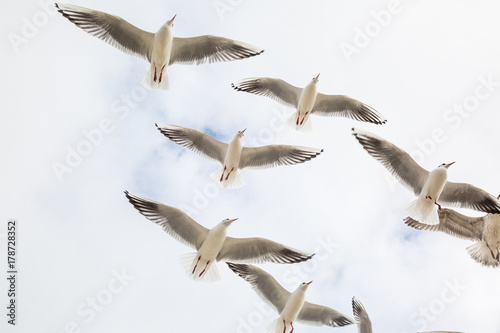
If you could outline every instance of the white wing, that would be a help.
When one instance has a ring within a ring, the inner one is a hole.
[[[199,154],[209,159],[220,162],[222,164],[224,160],[228,145],[225,143],[221,142],[202,132],[192,129],[181,127],[180,126],[155,124],[161,133],[174,142]]]
[[[243,147],[239,167],[240,169],[247,168],[268,168],[283,165],[291,165],[306,162],[319,155],[324,150],[322,149],[310,148],[306,147],[283,145],[267,145],[269,146],[255,147]]]
[[[73,5],[55,3],[59,12],[74,24],[88,33],[102,40],[126,53],[142,58],[150,62],[151,58],[154,38],[154,34],[149,32],[144,31],[138,28],[119,17],[102,12]]]
[[[372,333],[372,328],[371,321],[366,310],[361,302],[354,297],[353,296],[352,303],[353,313],[355,320],[358,325],[358,333]]]
[[[290,293],[281,286],[270,274],[259,268],[252,265],[240,264],[236,264],[227,262],[227,264],[232,271],[250,283],[255,292],[268,304],[276,309],[278,313],[281,313],[286,303],[290,296]]]
[[[308,260],[314,256],[269,240],[262,238],[237,238],[227,237],[217,257],[217,261],[224,260],[234,262],[257,263],[269,262],[286,264],[302,262]]]
[[[413,160],[409,154],[389,142],[366,131],[359,130],[353,128],[353,134],[366,151],[373,157],[383,164],[400,182],[415,193],[415,195],[419,195],[428,177],[429,172],[422,168]]]
[[[326,116],[337,116],[344,117],[360,121],[378,124],[385,124],[387,121],[380,113],[373,108],[355,99],[342,95],[326,95],[317,93],[315,104],[311,113]]]
[[[482,240],[482,235],[484,227],[484,217],[468,217],[450,209],[442,209],[438,210],[439,220],[439,224],[431,225],[421,223],[409,217],[404,220],[407,225],[420,230],[437,231],[443,232],[458,238],[467,239],[478,241]]]
[[[494,214],[500,214],[500,202],[497,198],[483,190],[472,185],[464,183],[447,182],[438,200],[439,203],[445,203],[464,208],[468,208]]]
[[[326,325],[324,326],[339,327],[352,324],[355,322],[352,319],[333,309],[332,308],[307,302],[305,302],[297,318],[297,321],[307,323],[311,325],[319,326]]]
[[[231,61],[247,58],[261,54],[263,50],[242,42],[232,40],[227,38],[206,35],[197,37],[185,38],[181,38],[173,37],[172,50],[169,66],[175,63],[186,64],[198,64]]]
[[[264,78],[248,78],[231,84],[234,89],[236,90],[269,97],[287,106],[297,108],[300,97],[302,93],[303,89],[294,86],[280,79],[263,77]]]
[[[131,194],[127,191],[124,192],[129,201],[140,213],[153,222],[159,225],[171,236],[187,245],[194,247],[197,251],[201,247],[209,231],[208,229],[202,226],[185,214],[182,210],[169,206]]]

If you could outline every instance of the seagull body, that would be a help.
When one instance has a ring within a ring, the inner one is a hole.
[[[293,322],[297,321],[306,323],[317,326],[324,325],[334,327],[338,327],[354,323],[352,319],[331,308],[311,303],[305,301],[305,293],[309,285],[313,281],[306,283],[302,283],[292,294],[286,290],[269,274],[260,268],[251,265],[227,263],[230,269],[251,284],[252,287],[261,298],[271,306],[275,308],[280,315],[276,320],[271,323],[269,327],[272,333],[280,333],[287,332],[290,327],[289,333],[293,332]]]
[[[92,35],[101,39],[124,52],[148,61],[151,65],[141,84],[149,88],[166,90],[170,87],[166,68],[174,63],[191,64],[197,64],[238,60],[258,55],[264,51],[253,46],[226,38],[208,35],[188,38],[173,37],[172,30],[174,20],[176,16],[162,25],[156,33],[151,33],[138,28],[117,16],[94,10],[73,5],[56,3],[59,12],[77,26]]]
[[[387,120],[373,108],[359,101],[343,95],[325,95],[317,92],[317,84],[319,80],[319,74],[303,89],[296,87],[280,79],[263,77],[261,78],[248,78],[232,84],[232,87],[237,90],[269,97],[287,106],[296,108],[296,112],[288,119],[288,124],[297,130],[311,130],[311,125],[309,119],[310,114],[315,114],[325,116],[339,116],[377,124],[384,124]]]
[[[243,186],[244,183],[238,171],[239,169],[250,168],[267,168],[282,165],[291,165],[306,162],[319,155],[324,150],[320,149],[297,146],[281,145],[271,145],[259,147],[243,147],[241,141],[245,131],[239,131],[232,140],[229,145],[213,138],[205,133],[192,129],[171,125],[162,125],[156,124],[157,128],[168,138],[174,142],[199,154],[207,158],[218,162],[222,164],[222,168],[213,173],[211,176],[214,181],[222,187],[227,188],[237,188]]]
[[[358,328],[358,333],[372,333],[372,326],[371,321],[366,310],[365,309],[362,303],[354,297],[353,296],[352,303],[353,313],[356,324],[357,322]]]
[[[459,238],[476,241],[477,242],[467,248],[469,255],[477,262],[485,266],[496,267],[500,267],[500,214],[490,214],[480,217],[471,217],[463,215],[451,209],[441,209],[439,212],[439,224],[430,226],[419,222],[409,217],[405,218],[405,223],[410,226],[419,230],[440,231]]]
[[[500,201],[485,191],[470,184],[464,183],[456,183],[447,181],[447,169],[455,162],[442,164],[430,173],[418,165],[409,154],[387,141],[369,132],[353,128],[353,134],[366,151],[385,166],[398,180],[416,195],[418,199],[409,204],[406,211],[411,217],[420,222],[428,224],[438,224],[439,220],[435,205],[441,210],[441,204],[448,204],[495,214],[500,213]]]
[[[214,281],[220,277],[214,262],[222,260],[230,260],[238,262],[254,262],[295,263],[308,260],[313,256],[275,242],[262,238],[233,238],[227,236],[227,229],[236,219],[225,219],[210,230],[202,226],[185,214],[182,210],[134,195],[125,191],[126,196],[131,204],[143,215],[150,220],[163,227],[164,231],[187,245],[195,248],[197,252],[182,256],[184,266],[189,276],[196,280]]]

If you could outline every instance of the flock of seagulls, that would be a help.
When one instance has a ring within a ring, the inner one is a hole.
[[[283,288],[270,274],[252,264],[267,262],[282,264],[294,264],[312,259],[314,255],[264,238],[234,238],[227,236],[227,230],[238,218],[224,219],[211,229],[202,226],[181,210],[126,192],[126,199],[146,218],[162,227],[172,237],[197,251],[182,256],[182,263],[188,275],[195,280],[212,281],[220,278],[215,262],[225,261],[231,270],[250,284],[256,293],[278,312],[278,318],[268,325],[272,333],[293,333],[295,321],[318,326],[338,327],[356,323],[359,333],[372,333],[371,319],[361,302],[353,296],[352,303],[353,319],[329,307],[306,302],[306,292],[312,281],[302,283],[291,293]],[[399,181],[418,197],[404,209],[408,216],[404,221],[409,226],[420,230],[441,231],[453,236],[477,242],[466,249],[474,260],[483,265],[493,267],[500,267],[500,199],[481,189],[467,183],[454,183],[447,180],[448,169],[456,162],[443,163],[430,172],[422,168],[404,151],[393,144],[369,132],[353,128],[353,135],[365,150],[388,169]],[[145,32],[117,16],[73,5],[56,3],[59,12],[78,27],[124,52],[148,61],[151,66],[141,82],[146,88],[167,90],[169,86],[167,67],[174,64],[197,64],[239,60],[259,55],[264,51],[248,44],[226,38],[207,35],[188,38],[173,37],[172,30],[176,16],[162,25],[156,33]],[[246,168],[266,168],[304,163],[320,155],[323,149],[289,145],[271,145],[259,147],[244,147],[241,142],[246,129],[239,131],[229,143],[224,143],[198,130],[168,124],[156,124],[157,129],[173,142],[221,164],[221,168],[210,176],[222,188],[238,188],[244,184],[238,170]],[[320,73],[304,88],[298,88],[280,79],[263,77],[244,79],[231,84],[235,90],[269,97],[296,110],[287,122],[293,129],[306,131],[311,129],[310,115],[338,116],[379,125],[388,121],[375,109],[355,99],[342,95],[325,95],[317,92]],[[486,212],[484,217],[468,217],[441,205],[450,205]]]

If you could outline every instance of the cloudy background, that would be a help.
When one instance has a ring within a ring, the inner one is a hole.
[[[2,161],[0,183],[0,256],[5,277],[7,219],[18,219],[18,314],[16,327],[6,324],[6,278],[0,279],[1,331],[14,332],[264,332],[266,324],[276,317],[244,281],[219,262],[222,280],[212,284],[196,283],[184,274],[178,256],[191,251],[139,214],[126,200],[123,190],[182,209],[204,226],[211,227],[226,217],[240,218],[229,230],[231,237],[262,236],[318,255],[313,260],[299,265],[261,265],[291,291],[302,281],[314,280],[308,291],[307,300],[330,306],[352,317],[351,298],[357,296],[369,311],[375,332],[410,333],[427,330],[451,330],[493,333],[500,331],[500,270],[480,266],[467,255],[465,248],[473,243],[442,234],[416,231],[403,224],[404,208],[414,197],[365,152],[351,134],[353,125],[375,133],[409,152],[428,170],[443,162],[458,161],[448,172],[451,181],[470,182],[497,196],[500,191],[498,172],[500,84],[499,5],[496,1],[301,1],[130,1],[124,2],[85,0],[75,4],[115,14],[148,31],[155,31],[176,13],[174,35],[182,37],[210,34],[237,39],[266,49],[262,55],[242,61],[198,66],[170,66],[170,91],[149,91],[139,85],[148,65],[140,59],[133,58],[86,34],[55,12],[51,2],[4,1],[1,13],[2,118],[0,125]],[[304,165],[242,172],[246,185],[238,190],[219,190],[208,177],[219,166],[172,143],[156,130],[154,122],[179,125],[207,132],[226,142],[238,131],[248,127],[243,143],[250,145],[285,143],[324,148],[324,154]],[[283,121],[293,112],[272,100],[234,91],[229,83],[251,76],[279,77],[296,86],[304,86],[320,72],[319,92],[350,95],[378,109],[389,121],[381,127],[345,119],[312,117],[314,132],[302,134],[284,126]],[[331,328],[296,325],[297,332],[331,332]],[[357,332],[355,325],[334,329],[339,332]],[[469,216],[483,214],[464,210]]]

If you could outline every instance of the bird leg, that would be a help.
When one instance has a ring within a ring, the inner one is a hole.
[[[156,71],[156,67],[155,65],[154,79],[155,83],[157,80],[157,75]]]
[[[160,84],[162,80],[162,76],[165,66],[166,65],[163,65],[160,72],[159,80]]]
[[[223,172],[221,176],[220,181],[221,183],[223,180],[224,174],[226,170],[226,166],[224,166]]]
[[[292,333],[294,331],[293,322],[290,323],[292,330],[289,332]]]
[[[210,260],[208,260],[205,267],[201,273],[200,272],[199,276],[200,278],[202,274],[203,276],[203,274],[207,268],[210,262]]]
[[[300,125],[302,125],[309,112],[306,112],[301,122],[300,121]]]
[[[494,259],[498,260],[497,255],[496,257],[493,251],[490,247],[488,243],[486,243],[487,248],[489,249],[493,259]]]
[[[234,166],[227,175],[225,179],[226,180],[227,180],[229,176],[234,169]]]
[[[201,258],[201,256],[199,256],[197,261],[192,272],[193,275]]]
[[[439,204],[435,201],[435,203],[438,207],[438,210],[441,210],[441,205]]]
[[[286,324],[285,320],[283,320],[284,328],[283,333],[286,333]]]

